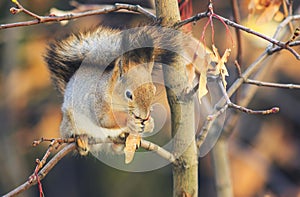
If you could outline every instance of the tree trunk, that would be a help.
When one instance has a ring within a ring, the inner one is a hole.
[[[177,94],[183,93],[188,83],[185,71],[185,66],[180,57],[179,61],[170,66],[163,66],[164,79],[166,87],[167,94],[171,112],[172,132],[174,143],[174,155],[178,158],[178,162],[173,165],[173,196],[198,196],[198,164],[197,151],[195,141],[194,105],[192,98],[190,101],[180,100]],[[180,17],[177,0],[156,0],[156,14],[158,18],[162,20],[162,25],[169,26],[180,20]]]

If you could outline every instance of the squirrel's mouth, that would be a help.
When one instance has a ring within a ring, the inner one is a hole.
[[[141,118],[142,117],[137,116],[133,113],[132,113],[135,119],[139,119],[143,121],[142,122],[148,121],[150,117],[150,112],[148,115],[145,119]]]

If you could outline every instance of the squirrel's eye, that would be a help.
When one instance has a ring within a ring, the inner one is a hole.
[[[126,98],[130,99],[131,101],[133,98],[133,96],[131,91],[130,90],[126,90],[125,93]]]

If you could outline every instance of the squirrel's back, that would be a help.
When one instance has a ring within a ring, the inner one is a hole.
[[[143,26],[121,31],[101,26],[93,30],[73,34],[66,38],[52,43],[48,47],[45,57],[48,67],[50,71],[52,80],[56,88],[63,94],[65,90],[66,86],[70,79],[78,69],[84,61],[92,61],[92,64],[97,63],[100,69],[112,69],[114,60],[119,56],[128,51],[133,51],[133,55],[131,57],[135,61],[139,61],[139,58],[144,58],[145,55],[153,55],[154,57],[153,61],[159,61],[162,63],[170,64],[175,56],[175,54],[181,51],[181,45],[183,41],[182,34],[175,30],[169,28],[165,28],[158,25],[152,26]],[[143,48],[153,50],[153,53],[144,50],[142,54],[134,49]]]

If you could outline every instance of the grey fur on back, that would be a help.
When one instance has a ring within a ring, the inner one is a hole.
[[[146,35],[151,38],[152,42],[150,47],[154,49],[154,60],[165,64],[169,64],[174,61],[175,53],[179,53],[182,52],[182,43],[184,43],[182,34],[175,30],[167,28],[164,28],[158,25],[148,26],[134,28],[127,30],[122,31],[129,31],[122,35],[120,30],[116,30],[101,26],[93,30],[76,34],[73,34],[65,39],[59,40],[50,44],[45,55],[45,61],[46,61],[51,74],[52,81],[60,93],[64,94],[66,86],[70,79],[78,69],[91,50],[98,53],[98,55],[94,55],[94,62],[98,62],[99,68],[104,65],[104,69],[111,67],[116,54],[120,54],[125,51],[121,46],[124,41],[130,46],[125,46],[126,50],[142,47],[145,47],[144,39],[137,39],[145,36]],[[95,47],[98,49],[94,51]]]

